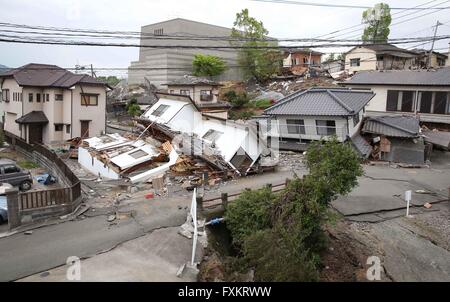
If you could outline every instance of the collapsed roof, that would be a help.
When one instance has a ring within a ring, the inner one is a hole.
[[[414,116],[408,116],[389,116],[373,117],[367,118],[365,122],[363,127],[362,132],[367,133],[378,134],[387,136],[391,137],[410,138],[414,138],[420,136],[420,132],[419,119]]]

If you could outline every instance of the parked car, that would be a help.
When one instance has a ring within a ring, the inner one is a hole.
[[[33,180],[31,173],[29,171],[23,170],[16,165],[14,161],[7,159],[0,159],[0,183],[8,183],[14,186],[19,186],[20,189],[24,191],[28,190],[32,188]]]
[[[8,220],[7,204],[7,200],[5,194],[6,189],[10,189],[14,187],[13,186],[7,183],[3,183],[1,184],[0,185],[0,224],[2,224]]]

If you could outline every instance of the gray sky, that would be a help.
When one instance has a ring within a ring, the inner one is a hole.
[[[245,0],[151,0],[144,1],[134,0],[123,1],[113,0],[67,0],[63,1],[51,0],[30,1],[24,0],[0,0],[0,22],[60,27],[116,30],[139,31],[141,26],[173,18],[180,17],[227,27],[232,27],[236,12],[248,7],[251,15],[262,21],[272,37],[283,38],[305,38],[329,33],[333,31],[360,23],[363,9],[330,8],[256,2]],[[31,45],[7,43],[0,43],[0,64],[16,67],[32,62],[54,64],[64,67],[72,67],[76,64],[94,64],[94,67],[128,67],[130,62],[138,59],[138,48],[129,48],[70,46]],[[450,35],[450,9],[438,12],[392,27],[390,38],[424,36],[432,36],[432,26],[439,20],[447,23],[439,28],[438,35]],[[380,1],[358,0],[343,0],[338,2],[330,0],[310,0],[319,3],[335,3],[351,5],[364,5],[371,6]],[[411,7],[425,3],[430,0],[391,0],[386,2],[393,7]],[[421,15],[430,11],[422,11],[408,17],[400,18],[405,12],[393,16],[393,23]],[[448,48],[448,40],[436,42],[435,48]],[[441,0],[426,5],[450,6],[450,1],[445,2]],[[357,32],[342,37],[354,36]],[[398,12],[394,9],[391,13]],[[431,45],[425,45],[428,49]]]

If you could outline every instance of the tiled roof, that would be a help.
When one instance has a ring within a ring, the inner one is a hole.
[[[407,138],[418,137],[420,128],[419,123],[419,119],[414,116],[383,116],[379,117],[374,117],[366,119],[361,132],[377,134],[393,137],[402,137]]]
[[[175,80],[168,83],[166,84],[169,85],[182,85],[180,86],[186,85],[190,85],[188,86],[195,85],[202,85],[200,84],[215,86],[220,86],[220,84],[214,81],[205,78],[187,75],[184,76],[179,78]]]
[[[0,77],[14,77],[18,84],[23,86],[69,88],[76,84],[106,85],[106,84],[88,75],[82,74],[75,74],[69,71],[55,65],[39,64],[31,63],[18,68],[12,69],[4,73],[0,73]]]
[[[422,70],[418,71],[408,70],[400,70],[396,71],[392,70],[388,71],[364,71],[356,73],[349,81],[342,83],[345,85],[349,84],[352,85],[399,85],[403,86],[407,85],[420,86],[450,86],[450,68],[446,67],[430,71]]]
[[[356,114],[374,97],[374,93],[370,91],[353,91],[349,89],[329,88],[312,88],[305,91],[298,91],[282,99],[276,104],[268,108],[264,112],[265,115],[297,115],[320,116],[347,116]]]
[[[17,123],[22,124],[34,124],[32,123],[39,124],[44,124],[48,123],[48,120],[44,112],[42,111],[32,111],[24,115],[17,119],[16,120]]]
[[[371,145],[359,134],[355,134],[351,139],[352,146],[353,146],[356,151],[360,154],[362,158],[367,159],[370,155],[371,154],[373,149]]]

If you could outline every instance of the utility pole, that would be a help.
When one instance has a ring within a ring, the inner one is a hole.
[[[432,55],[433,50],[436,37],[438,27],[443,24],[438,21],[437,22],[435,26],[434,25],[435,29],[434,34],[430,51],[429,52],[427,63],[427,69],[429,69],[431,65],[431,61]]]

